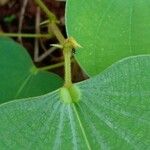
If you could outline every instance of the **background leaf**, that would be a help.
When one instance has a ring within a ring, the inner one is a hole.
[[[83,48],[77,50],[76,56],[77,60],[81,66],[90,76],[95,75],[99,73],[105,69],[113,63],[123,58],[130,56],[141,54],[150,54],[150,41],[149,43],[150,35],[150,21],[149,17],[150,11],[150,0],[140,0],[136,1],[130,0],[95,0],[67,0],[66,15],[66,20],[68,36],[73,36]]]
[[[19,98],[24,98],[32,96],[36,96],[44,94],[54,90],[61,86],[63,82],[61,78],[53,73],[45,72],[38,71],[37,69],[32,62],[32,61],[26,50],[23,47],[12,40],[8,38],[0,38],[0,103],[6,102],[6,101]]]
[[[148,56],[141,56],[131,57],[118,62],[110,67],[101,74],[86,81],[76,84],[80,89],[82,94],[81,99],[77,104],[64,104],[61,100],[60,95],[60,91],[58,90],[54,92],[43,96],[15,101],[7,103],[1,105],[0,110],[0,145],[1,149],[44,149],[60,149],[64,150],[69,149],[79,150],[92,149],[114,150],[118,149],[125,150],[145,150],[150,148],[150,116],[150,91],[150,55]]]

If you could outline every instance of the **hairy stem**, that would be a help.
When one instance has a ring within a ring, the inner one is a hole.
[[[56,37],[60,43],[61,44],[63,45],[65,41],[65,39],[63,35],[56,24],[52,23],[50,25],[51,30]]]
[[[65,62],[64,61],[65,71],[65,85],[63,86],[68,87],[70,87],[72,85],[71,72],[71,57],[72,47],[71,47],[69,42],[69,46],[66,46],[65,44],[66,40],[65,38],[58,27],[56,23],[57,23],[57,21],[56,17],[53,16],[55,16],[45,5],[41,0],[35,0],[35,1],[38,5],[43,11],[44,12],[46,13],[49,19],[50,23],[49,25],[52,33],[54,34],[60,43],[63,47],[64,60]]]
[[[56,24],[58,22],[55,15],[49,10],[43,2],[42,0],[35,0],[35,1],[41,9],[44,13],[45,12],[49,19],[50,23],[50,27],[53,33],[56,37],[60,43],[60,44],[64,44],[65,40],[65,38]]]
[[[49,10],[43,2],[42,0],[35,0],[35,1],[38,5],[43,11],[44,13],[45,11],[45,13],[48,17],[51,23],[52,22],[57,22],[56,16]]]
[[[69,48],[64,48],[63,53],[64,53],[65,67],[65,85],[64,86],[68,88],[72,85],[71,70],[71,61],[72,49],[68,47]]]

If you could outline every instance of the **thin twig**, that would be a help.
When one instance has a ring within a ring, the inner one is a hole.
[[[54,51],[57,49],[54,47],[52,47],[48,50],[47,51],[44,46],[44,51],[45,50],[46,50],[40,57],[39,54],[39,39],[35,39],[34,54],[34,61],[37,62],[41,62],[43,60]],[[37,7],[36,20],[35,29],[36,27],[36,34],[39,34],[40,32],[40,23],[41,19],[40,16],[40,9],[41,8]]]
[[[43,67],[37,69],[40,71],[44,71],[53,69],[64,66],[65,62],[64,61],[56,64],[55,64]],[[73,59],[71,59],[71,63],[74,63],[76,61]]]
[[[22,8],[21,6],[21,10],[19,22],[18,33],[21,33],[22,29],[22,26],[25,12],[28,2],[28,0],[24,0],[23,3]],[[22,38],[20,37],[18,37],[18,40],[21,44],[22,42]]]
[[[16,37],[29,38],[51,38],[51,35],[49,34],[37,34],[23,33],[19,33],[21,34],[15,33],[6,33],[0,32],[0,36],[5,37]]]
[[[36,62],[41,62],[43,60],[53,52],[58,48],[52,47],[50,49],[45,52],[40,56],[38,58]]]
[[[41,47],[44,51],[45,53],[47,50],[47,49],[45,45],[44,44],[42,39],[39,39],[39,42]]]
[[[40,19],[41,21],[40,14],[40,9],[41,8],[37,7],[36,15],[35,24],[35,30],[36,34],[39,34],[40,32]],[[39,58],[38,60],[39,52],[39,40],[37,39],[35,39],[34,53],[34,61],[37,62],[38,62]]]
[[[44,71],[56,68],[63,66],[64,66],[64,62],[62,62],[52,65],[47,66],[40,68],[37,69],[40,71]]]

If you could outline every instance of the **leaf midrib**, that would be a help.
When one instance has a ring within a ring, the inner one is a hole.
[[[80,128],[82,132],[83,136],[84,139],[87,146],[88,150],[91,150],[91,147],[89,141],[85,132],[85,130],[83,126],[82,122],[80,118],[77,110],[74,104],[73,105],[73,109],[77,118],[79,125]]]
[[[133,51],[132,46],[132,39],[133,41],[132,36],[132,32],[133,20],[132,22],[133,18],[133,0],[131,0],[130,14],[129,21],[129,30],[130,28],[129,33],[129,47],[131,55],[132,53],[132,49]]]
[[[25,79],[21,85],[16,93],[17,94],[13,97],[16,99],[23,90],[26,85],[32,76],[32,74],[29,74]]]

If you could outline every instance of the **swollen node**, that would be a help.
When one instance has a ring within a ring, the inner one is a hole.
[[[79,88],[75,85],[73,85],[69,88],[63,87],[60,89],[60,97],[61,101],[67,104],[76,103],[80,101],[81,97],[81,92]]]

